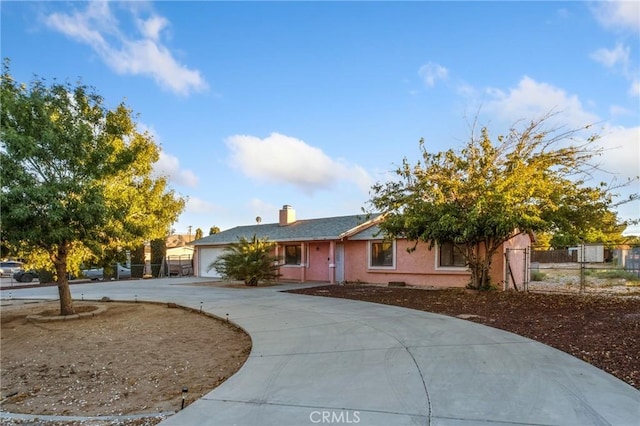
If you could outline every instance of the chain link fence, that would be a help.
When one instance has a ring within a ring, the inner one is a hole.
[[[606,247],[602,244],[586,244],[563,250],[539,249],[533,250],[531,254],[529,290],[538,291],[588,294],[592,293],[621,295],[626,294],[640,296],[640,246],[628,246]]]

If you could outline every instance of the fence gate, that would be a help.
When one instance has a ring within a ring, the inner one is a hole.
[[[530,249],[526,248],[522,249],[511,249],[507,248],[505,252],[505,271],[504,290],[513,289],[517,291],[527,291],[530,278]]]

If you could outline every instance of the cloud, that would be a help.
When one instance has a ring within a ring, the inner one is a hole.
[[[640,96],[640,91],[637,67],[636,69],[632,69],[630,58],[630,48],[618,43],[615,48],[611,49],[602,48],[597,50],[590,55],[591,58],[608,68],[613,70],[624,77],[631,82],[629,93],[632,96]]]
[[[152,77],[162,88],[181,95],[187,95],[193,92],[206,90],[208,86],[199,71],[190,69],[176,60],[171,52],[160,40],[163,30],[170,24],[166,18],[153,14],[146,19],[138,15],[139,11],[130,9],[138,33],[138,37],[125,35],[121,29],[120,23],[111,11],[109,2],[88,2],[86,9],[74,11],[70,13],[53,13],[43,18],[49,28],[62,33],[72,39],[90,46],[110,68],[119,74],[142,75]]]
[[[627,128],[619,126],[608,126],[602,133],[599,145],[606,149],[601,159],[602,165],[604,170],[614,172],[619,176],[628,177],[632,177],[640,175],[640,146],[637,141],[640,137],[640,127],[635,127]]]
[[[632,82],[631,86],[629,90],[629,94],[632,96],[636,97],[640,97],[640,80],[637,78]]]
[[[563,90],[547,83],[538,82],[529,77],[524,76],[515,88],[511,88],[506,92],[493,88],[486,90],[491,100],[483,107],[483,111],[493,113],[505,120],[512,122],[524,119],[528,120],[538,118],[552,111],[558,112],[565,125],[576,128],[602,121],[596,115],[588,112],[584,109],[577,95],[569,95]]]
[[[215,204],[201,199],[196,197],[189,197],[186,204],[185,208],[185,212],[190,213],[201,214],[205,214],[217,212],[221,210],[221,208]]]
[[[610,28],[615,30],[626,29],[636,32],[640,32],[640,4],[637,0],[633,1],[625,0],[614,0],[610,1],[593,2],[591,11],[601,25],[606,28]]]
[[[423,80],[426,86],[430,88],[434,87],[437,80],[446,80],[448,76],[448,72],[447,68],[435,63],[430,62],[420,67],[418,74]]]
[[[628,178],[632,178],[639,175],[640,169],[640,147],[637,142],[640,135],[640,127],[629,127],[615,126],[605,121],[596,115],[585,110],[577,96],[568,94],[563,90],[546,83],[540,83],[528,77],[524,77],[515,88],[510,89],[506,92],[495,89],[490,89],[489,94],[494,98],[483,107],[483,113],[490,113],[511,124],[521,119],[529,120],[539,118],[550,111],[558,112],[558,115],[551,118],[559,122],[548,122],[553,126],[565,126],[565,130],[578,129],[589,124],[599,123],[600,129],[596,132],[601,136],[596,145],[604,149],[602,156],[594,158],[594,163],[598,163],[602,172],[598,172],[594,175],[594,179],[608,181],[616,178],[618,182],[623,182]],[[621,189],[622,196],[629,194],[634,188]]]
[[[160,150],[159,159],[154,165],[154,172],[156,175],[165,176],[172,182],[181,185],[189,187],[196,187],[198,184],[198,178],[192,171],[188,170],[182,169],[178,158],[163,151]]]
[[[242,171],[245,175],[255,179],[273,183],[280,183],[292,185],[309,194],[322,189],[327,189],[346,182],[354,183],[364,192],[368,191],[372,183],[370,177],[362,167],[349,164],[342,160],[336,160],[329,157],[320,149],[309,145],[298,139],[277,133],[273,133],[263,140],[257,137],[245,135],[235,135],[228,138],[226,143],[231,153],[230,161],[232,166]]]
[[[629,47],[624,47],[622,44],[618,43],[614,49],[608,49],[602,48],[597,50],[591,54],[591,58],[602,64],[608,68],[612,68],[617,65],[621,65],[624,69],[628,68],[630,51]]]

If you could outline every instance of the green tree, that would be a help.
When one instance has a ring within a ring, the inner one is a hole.
[[[212,226],[209,231],[209,235],[213,235],[219,233],[220,233],[220,228],[216,226]]]
[[[166,179],[152,177],[152,165],[159,159],[159,149],[148,133],[138,133],[131,111],[122,103],[111,109],[105,107],[103,99],[94,89],[80,83],[74,85],[53,82],[50,86],[37,77],[30,85],[16,83],[10,75],[8,60],[5,60],[1,81],[0,152],[2,189],[0,193],[2,241],[22,252],[39,249],[46,252],[55,269],[62,315],[74,314],[74,308],[67,277],[69,257],[73,250],[83,247],[88,249],[98,258],[140,245],[145,240],[162,237],[184,207],[184,200],[168,189]]]
[[[278,278],[279,275],[277,271],[279,267],[277,258],[271,254],[276,244],[265,239],[261,239],[254,235],[250,240],[242,236],[238,242],[232,244],[224,250],[224,252],[220,257],[210,264],[208,270],[215,269],[220,273],[223,278],[228,279],[242,280],[248,286],[257,286],[260,281],[271,281]]]
[[[166,238],[158,238],[150,241],[150,255],[152,275],[154,277],[161,277],[164,273],[164,261],[166,257]]]
[[[203,236],[203,230],[201,228],[197,228],[195,232],[195,240],[201,239]]]
[[[144,278],[145,260],[145,244],[139,244],[131,250],[131,272],[132,278]]]
[[[506,135],[497,137],[497,143],[492,142],[488,129],[482,128],[479,136],[473,133],[460,153],[451,149],[444,152],[428,153],[421,139],[420,146],[422,161],[412,166],[406,158],[396,172],[400,179],[374,185],[369,205],[372,211],[384,213],[385,219],[380,226],[386,237],[403,237],[416,243],[425,242],[430,245],[453,242],[464,257],[471,272],[470,288],[487,289],[491,286],[489,275],[492,260],[503,243],[520,232],[537,231],[556,232],[573,229],[588,229],[595,226],[613,205],[612,187],[604,185],[593,187],[586,185],[586,172],[590,170],[589,161],[600,152],[592,146],[598,137],[594,134],[579,144],[571,143],[580,130],[561,132],[544,129],[550,115],[525,125],[521,130],[514,127]]]
[[[601,216],[599,221],[592,226],[583,228],[559,230],[552,235],[550,245],[555,248],[566,248],[576,246],[580,244],[597,243],[601,243],[608,247],[624,244],[625,238],[622,234],[627,226],[627,223],[619,221],[616,214],[606,210]]]

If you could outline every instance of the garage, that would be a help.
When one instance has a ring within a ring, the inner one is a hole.
[[[224,252],[224,248],[218,247],[197,247],[198,271],[198,276],[202,277],[221,278],[220,274],[214,269],[209,270],[209,265],[217,259]]]

